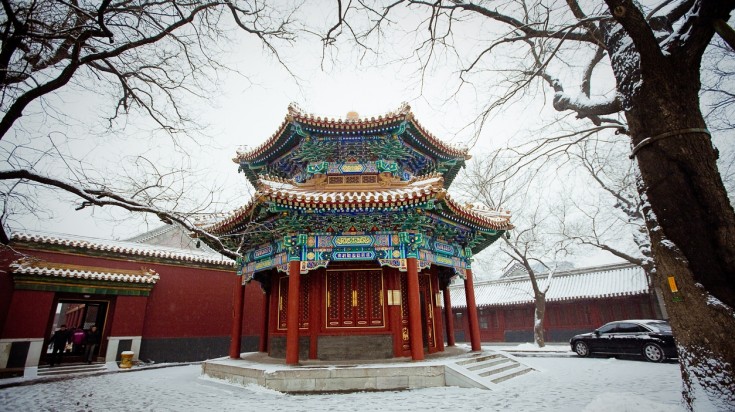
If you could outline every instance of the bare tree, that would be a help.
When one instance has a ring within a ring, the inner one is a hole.
[[[263,47],[280,61],[279,48],[294,41],[294,33],[290,28],[289,13],[257,0],[199,2],[166,0],[133,2],[104,0],[99,2],[40,0],[11,1],[2,0],[0,41],[0,145],[5,167],[0,172],[0,181],[5,184],[4,205],[0,230],[0,241],[7,243],[5,223],[13,208],[8,202],[18,202],[34,213],[40,206],[33,201],[32,188],[45,187],[63,191],[81,199],[78,209],[95,206],[113,206],[157,216],[165,223],[176,223],[204,238],[226,255],[234,258],[237,254],[218,239],[202,231],[190,218],[213,203],[212,197],[200,199],[198,204],[185,206],[182,194],[186,192],[186,167],[163,170],[140,155],[134,159],[138,172],[114,182],[108,170],[93,170],[73,153],[63,153],[54,146],[49,152],[27,154],[38,147],[33,143],[46,137],[34,135],[22,127],[22,116],[29,111],[47,111],[47,115],[62,119],[68,115],[63,108],[50,109],[49,98],[71,87],[102,93],[111,93],[112,109],[108,117],[110,130],[116,121],[130,114],[145,116],[176,145],[180,136],[190,136],[197,125],[194,114],[187,111],[184,102],[191,98],[203,97],[215,85],[217,72],[232,70],[219,61],[222,43],[239,31],[257,38]],[[58,166],[52,174],[38,165],[53,157]],[[58,169],[69,170],[59,174]]]
[[[545,347],[544,323],[546,304],[546,296],[559,259],[568,254],[567,243],[556,234],[548,201],[544,200],[545,191],[538,183],[542,181],[535,173],[516,173],[511,176],[507,174],[511,158],[503,157],[504,151],[495,151],[490,156],[477,156],[455,185],[473,202],[478,202],[491,209],[509,209],[519,211],[514,213],[514,224],[516,228],[505,236],[500,250],[513,261],[521,265],[528,275],[532,286],[534,303],[534,318],[533,331],[535,344],[540,347]],[[545,278],[538,269],[539,265],[547,271]]]
[[[655,275],[669,302],[677,292],[684,300],[669,306],[670,319],[678,341],[685,402],[692,409],[698,399],[711,402],[723,410],[735,408],[735,343],[725,331],[735,329],[735,281],[735,215],[716,165],[717,154],[699,104],[701,58],[715,35],[715,26],[722,27],[735,6],[734,0],[663,0],[652,9],[628,0],[605,0],[605,4],[579,2],[574,0],[539,2],[525,1],[505,2],[449,0],[432,1],[398,0],[385,7],[365,0],[358,0],[341,15],[349,34],[362,24],[369,26],[355,37],[375,50],[384,39],[382,33],[402,21],[417,22],[404,16],[423,16],[413,28],[418,38],[413,55],[424,70],[435,56],[470,56],[459,64],[461,80],[477,88],[487,84],[505,88],[499,94],[489,94],[488,103],[477,119],[483,123],[492,111],[544,85],[553,93],[553,109],[572,113],[599,128],[611,127],[628,136],[640,171],[639,189],[656,268]],[[613,80],[600,83],[598,75],[610,74]]]
[[[635,163],[620,153],[625,151],[618,136],[608,139],[599,137],[581,142],[576,149],[567,152],[572,170],[584,170],[586,174],[585,184],[586,190],[582,192],[571,190],[567,200],[572,206],[576,218],[567,217],[566,213],[562,213],[559,221],[561,235],[573,242],[605,252],[642,268],[648,280],[649,292],[654,303],[655,315],[660,318],[668,317],[661,296],[660,288],[653,275],[655,271],[655,263],[651,254],[651,244],[645,224],[645,217],[643,213],[643,204],[637,192],[635,183],[637,172]]]

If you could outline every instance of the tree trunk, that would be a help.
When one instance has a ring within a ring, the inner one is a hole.
[[[660,67],[657,73],[644,73],[641,89],[626,112],[633,146],[638,145],[646,138],[672,133],[666,137],[655,139],[640,147],[636,154],[641,175],[639,190],[644,203],[646,223],[651,239],[655,268],[652,274],[663,291],[678,347],[684,386],[684,397],[690,409],[707,400],[719,410],[735,410],[735,379],[733,373],[735,362],[735,341],[732,337],[735,324],[732,308],[735,303],[735,282],[732,275],[735,265],[735,214],[727,196],[716,165],[717,154],[708,135],[695,130],[707,128],[700,111],[697,91],[699,87],[698,68],[685,68],[673,63],[668,67]],[[671,277],[675,282],[678,292],[668,283]]]
[[[545,304],[545,294],[541,293],[537,293],[535,297],[534,331],[534,341],[538,347],[545,347],[544,328]]]

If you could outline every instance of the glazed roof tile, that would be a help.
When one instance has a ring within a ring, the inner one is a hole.
[[[547,302],[557,302],[584,299],[638,295],[648,293],[648,283],[645,273],[641,267],[629,264],[612,265],[580,269],[555,274],[552,278],[546,297]],[[475,297],[477,306],[500,306],[529,304],[534,302],[532,285],[529,278],[525,276],[517,279],[502,279],[475,283]],[[462,285],[450,287],[451,299],[453,308],[466,308],[466,300],[465,291]],[[536,277],[541,288],[545,287],[547,277],[545,273]]]
[[[225,231],[233,224],[238,223],[251,213],[254,207],[261,203],[270,201],[280,204],[302,207],[339,210],[350,209],[362,209],[401,206],[420,203],[432,198],[443,199],[450,209],[464,218],[479,226],[496,230],[507,230],[513,227],[510,223],[510,213],[476,208],[467,208],[453,201],[442,185],[442,177],[437,173],[417,178],[403,185],[382,188],[376,185],[351,187],[350,190],[341,190],[300,186],[290,181],[273,177],[261,176],[258,190],[249,203],[208,226],[202,222],[207,229],[217,232]]]
[[[30,275],[62,278],[92,280],[99,280],[117,282],[149,284],[155,284],[160,278],[159,274],[152,269],[129,270],[113,269],[54,263],[38,260],[21,259],[12,263],[10,267],[14,274]]]
[[[395,124],[402,121],[410,121],[432,145],[453,156],[467,158],[469,149],[465,147],[459,147],[448,144],[440,140],[426,130],[415,118],[408,104],[404,103],[398,110],[382,115],[377,118],[338,119],[316,116],[305,113],[293,103],[288,106],[288,114],[275,133],[262,144],[251,150],[238,149],[234,162],[251,161],[270,149],[292,121],[299,123],[326,129],[359,130],[368,130]]]
[[[110,252],[128,255],[169,259],[185,262],[226,265],[234,265],[233,261],[219,254],[205,251],[198,252],[156,245],[124,241],[108,240],[64,234],[58,234],[39,232],[16,232],[11,235],[11,241],[20,242],[27,242],[62,246],[97,251]]]

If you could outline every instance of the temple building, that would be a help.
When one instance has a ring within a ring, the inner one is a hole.
[[[282,125],[265,143],[250,151],[239,151],[234,161],[257,190],[249,203],[227,215],[200,225],[226,241],[233,248],[242,251],[233,293],[235,305],[230,356],[237,359],[240,354],[244,307],[251,305],[244,300],[246,286],[256,280],[265,293],[260,319],[248,319],[263,325],[260,349],[293,365],[301,359],[325,360],[406,357],[421,361],[427,353],[444,351],[444,332],[450,345],[454,344],[449,284],[454,277],[464,278],[466,307],[472,350],[481,350],[471,267],[472,257],[512,228],[509,213],[458,204],[446,191],[469,157],[468,149],[449,146],[428,133],[416,120],[406,104],[397,111],[377,118],[361,118],[352,111],[343,121],[312,116],[291,105]]]

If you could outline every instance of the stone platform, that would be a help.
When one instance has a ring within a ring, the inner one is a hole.
[[[241,385],[255,384],[284,393],[319,393],[413,389],[433,387],[454,386],[490,389],[501,382],[534,370],[527,367],[511,356],[493,351],[471,352],[467,348],[451,347],[441,353],[429,355],[422,361],[413,361],[409,358],[400,358],[376,360],[334,361],[302,360],[299,365],[286,365],[283,359],[272,358],[263,353],[243,353],[241,359],[222,358],[209,360],[202,363],[203,375]]]

